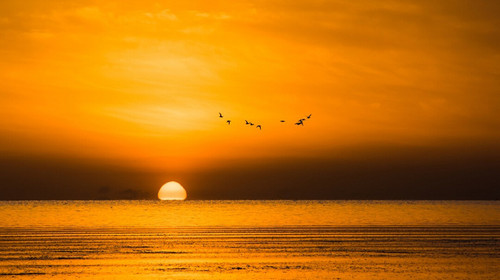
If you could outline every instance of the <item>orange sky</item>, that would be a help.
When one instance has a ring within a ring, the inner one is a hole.
[[[440,147],[477,144],[497,149],[500,142],[500,87],[499,6],[496,2],[446,1],[386,1],[382,4],[368,1],[191,1],[188,5],[177,1],[81,1],[8,1],[0,1],[0,152],[5,155],[32,155],[118,161],[122,164],[161,170],[187,170],[206,167],[227,159],[307,157],[316,158],[330,157],[349,147],[369,147],[373,145]],[[313,117],[302,127],[293,126],[292,122],[311,113]],[[244,125],[244,118],[262,124],[262,132]],[[229,127],[218,116],[218,111],[234,121]]]

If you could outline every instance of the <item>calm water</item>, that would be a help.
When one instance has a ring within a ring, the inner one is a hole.
[[[301,279],[500,279],[500,203],[493,201],[462,202],[457,201],[213,201],[162,202],[158,201],[23,201],[19,202],[0,202],[0,278],[13,279]]]

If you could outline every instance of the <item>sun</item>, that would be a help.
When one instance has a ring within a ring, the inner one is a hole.
[[[185,200],[187,196],[186,190],[182,187],[182,185],[177,182],[173,181],[172,181],[165,183],[160,189],[158,193],[158,198],[161,200]]]

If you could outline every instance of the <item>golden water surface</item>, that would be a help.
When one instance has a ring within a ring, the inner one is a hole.
[[[22,202],[0,202],[0,278],[13,279],[500,279],[500,203],[492,201],[384,201],[196,201],[174,202],[146,201],[26,201]]]

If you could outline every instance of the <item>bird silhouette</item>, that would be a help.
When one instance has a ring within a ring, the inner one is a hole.
[[[306,118],[301,118],[295,123],[293,124],[297,125],[301,125],[304,126],[304,121],[305,121],[311,118],[312,114],[310,114],[305,117]],[[245,125],[247,125],[254,126],[254,123],[250,122],[247,120],[245,120]],[[256,128],[259,128],[259,130],[262,130],[262,127],[259,123],[257,126],[256,124]],[[223,114],[220,111],[219,114],[219,118],[224,118]],[[229,126],[231,124],[231,120],[226,120],[226,122]],[[285,123],[287,121],[283,120],[280,120],[281,123]]]

